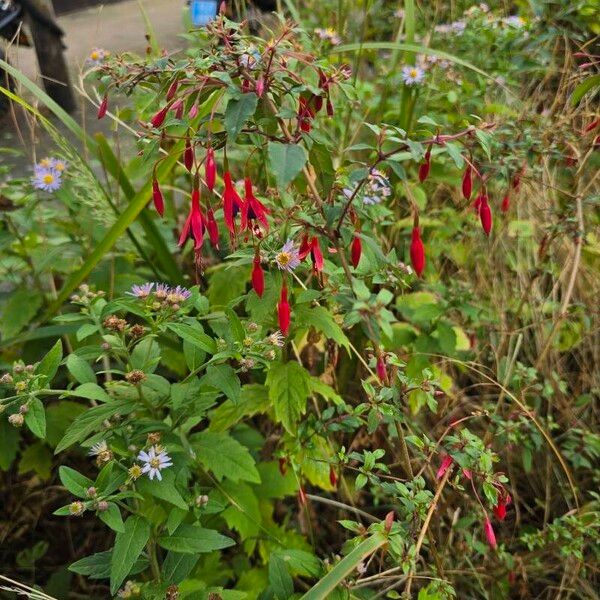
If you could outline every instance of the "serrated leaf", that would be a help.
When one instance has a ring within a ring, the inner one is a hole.
[[[216,352],[216,343],[210,336],[189,325],[182,323],[169,323],[168,328],[184,340],[185,340],[204,351],[213,354]]]
[[[276,599],[281,600],[286,600],[292,596],[294,592],[294,587],[293,580],[287,569],[286,564],[280,556],[274,553],[272,553],[269,560],[269,583]]]
[[[110,580],[110,589],[112,594],[115,594],[125,579],[129,574],[133,566],[141,554],[150,536],[150,524],[143,518],[139,516],[130,516],[125,522],[123,532],[117,533],[113,552],[111,557]]]
[[[324,334],[328,338],[332,339],[339,345],[343,347],[350,353],[350,343],[339,324],[335,322],[333,316],[328,310],[321,306],[295,305],[294,311],[297,324],[301,325],[314,327],[318,331]]]
[[[59,339],[44,357],[37,366],[35,370],[36,374],[46,375],[48,382],[51,382],[55,375],[62,360],[62,341]]]
[[[307,371],[298,363],[293,361],[286,363],[272,363],[267,374],[266,384],[269,389],[269,397],[273,405],[276,417],[288,432],[294,434],[296,430],[297,422],[306,409],[306,401],[310,393],[310,377]]]
[[[248,481],[254,483],[260,483],[260,477],[255,465],[255,461],[247,448],[226,433],[221,432],[203,431],[190,437],[190,442],[199,460],[204,467],[212,472],[219,481],[226,477],[234,481]]]
[[[183,524],[175,531],[173,535],[160,536],[157,543],[163,548],[170,551],[187,554],[206,553],[225,548],[235,545],[235,541],[228,537],[221,535],[217,530],[206,529],[196,525]]]
[[[28,411],[25,415],[24,419],[26,424],[32,433],[43,440],[46,434],[46,421],[44,405],[40,399],[36,397],[31,400],[28,404]]]
[[[285,190],[300,172],[305,165],[307,160],[306,152],[302,146],[295,144],[284,144],[277,142],[269,142],[268,147],[268,155],[271,168],[275,175],[278,186],[281,190]]]
[[[255,112],[257,107],[258,99],[257,95],[253,93],[245,93],[236,98],[231,98],[228,102],[224,117],[224,125],[228,135],[228,140],[230,143],[234,141],[247,121]]]
[[[1,311],[2,315],[2,319],[0,322],[0,330],[4,339],[10,339],[18,334],[32,321],[42,304],[43,298],[41,294],[34,289],[28,288],[22,288],[13,292]]]
[[[52,454],[46,445],[41,442],[37,442],[28,446],[22,453],[18,468],[18,473],[21,474],[33,471],[43,480],[49,479],[51,475],[52,459]]]
[[[257,384],[247,384],[242,387],[240,402],[236,404],[229,400],[225,401],[211,413],[209,429],[216,432],[228,430],[231,426],[237,423],[245,417],[250,417],[268,410],[270,404],[267,387]]]
[[[238,376],[233,368],[229,365],[225,364],[219,365],[210,365],[206,371],[206,375],[202,378],[202,382],[206,383],[220,391],[235,404],[240,404],[241,385]]]

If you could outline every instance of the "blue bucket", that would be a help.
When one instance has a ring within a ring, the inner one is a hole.
[[[190,8],[192,24],[197,27],[206,25],[216,17],[218,6],[218,0],[192,0]]]

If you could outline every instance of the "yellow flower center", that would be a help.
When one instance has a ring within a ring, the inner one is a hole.
[[[411,69],[410,72],[410,76],[414,78],[416,78],[418,75],[418,71],[415,69]]]
[[[50,166],[50,160],[46,158],[47,159],[42,159],[39,164],[41,165],[39,166],[46,168]]]
[[[90,53],[90,58],[93,60],[98,60],[99,56],[99,53],[96,51],[92,51],[91,55]]]
[[[159,458],[155,457],[156,458],[152,458],[149,462],[150,466],[155,469],[158,469],[160,465],[160,461]]]
[[[43,176],[43,182],[48,185],[53,183],[55,179],[53,174],[49,173],[48,173]]]
[[[55,170],[60,171],[64,171],[65,167],[65,164],[61,161],[56,161],[54,166]]]
[[[285,252],[280,252],[277,256],[277,261],[280,265],[285,266],[289,264],[291,260],[291,256],[289,253]]]

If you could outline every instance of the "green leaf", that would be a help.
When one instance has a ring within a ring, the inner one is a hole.
[[[20,436],[18,430],[9,424],[6,418],[0,418],[0,470],[8,470],[17,454],[18,450]]]
[[[213,354],[216,352],[216,343],[211,337],[201,331],[190,325],[179,323],[169,323],[167,327],[181,338],[189,342],[195,346],[208,353]]]
[[[269,389],[269,397],[273,405],[276,417],[289,433],[295,434],[297,422],[306,409],[306,401],[310,393],[310,377],[307,371],[298,363],[293,361],[286,363],[272,363],[267,374],[266,385]]]
[[[111,401],[111,398],[103,388],[95,383],[89,383],[84,383],[68,393],[71,396],[89,399],[105,403]]]
[[[596,74],[586,78],[585,80],[578,84],[573,93],[571,97],[571,103],[574,107],[580,102],[584,95],[590,91],[595,88],[600,88],[600,74]]]
[[[4,339],[9,339],[20,333],[34,318],[42,304],[43,298],[40,293],[30,288],[22,288],[13,292],[6,303],[2,308],[2,319],[0,322],[0,331]],[[5,82],[2,81],[1,85]]]
[[[335,321],[333,315],[325,308],[321,306],[297,305],[294,308],[295,317],[298,325],[311,326],[346,349],[350,354],[350,344],[349,340],[340,327]]]
[[[80,498],[88,498],[87,489],[94,486],[94,482],[90,479],[71,468],[66,466],[61,466],[59,469],[59,477],[64,487],[72,494]]]
[[[67,368],[76,381],[82,384],[89,383],[96,384],[96,376],[94,371],[90,365],[82,358],[75,354],[70,354],[67,359],[66,364]]]
[[[141,554],[150,536],[150,525],[146,520],[139,516],[130,516],[126,521],[124,525],[124,531],[117,533],[111,561],[110,576],[110,589],[112,594],[115,594],[125,579],[129,574],[134,564]]]
[[[32,433],[43,440],[46,434],[46,420],[44,406],[41,400],[36,397],[31,400],[28,404],[28,412],[24,415],[25,422]]]
[[[241,392],[241,385],[238,377],[234,369],[230,365],[224,364],[219,365],[210,365],[206,371],[206,375],[202,378],[202,382],[207,384],[215,388],[224,394],[235,404],[239,404]]]
[[[124,525],[119,508],[115,503],[109,502],[107,510],[102,511],[98,511],[98,517],[113,530],[119,533],[124,533],[125,531]]]
[[[253,416],[259,413],[263,413],[267,411],[270,405],[267,387],[257,384],[245,384],[241,390],[241,398],[239,403],[235,404],[230,400],[225,401],[211,413],[210,420],[209,429],[216,432],[228,430],[232,425],[236,424],[244,418]]]
[[[19,475],[33,470],[42,480],[48,480],[51,476],[52,458],[52,454],[46,445],[41,442],[37,442],[26,447],[21,456],[19,463],[18,470]]]
[[[162,566],[162,574],[165,581],[170,584],[178,584],[187,578],[201,557],[195,554],[187,554],[172,552],[168,552]]]
[[[91,555],[77,561],[69,566],[70,571],[86,576],[92,579],[106,579],[110,577],[112,550],[108,550]],[[145,570],[148,565],[148,561],[142,557],[136,561],[131,571],[131,575],[137,574]]]
[[[284,191],[300,172],[305,165],[307,160],[306,152],[302,146],[295,144],[285,144],[277,142],[269,142],[268,147],[268,154],[271,167],[275,175],[278,187]]]
[[[37,366],[35,370],[36,374],[46,375],[48,382],[51,382],[55,375],[62,360],[62,341],[59,339],[44,357]]]
[[[123,415],[129,414],[137,408],[135,402],[129,399],[122,399],[113,401],[91,408],[77,417],[69,427],[61,440],[58,444],[55,450],[55,454],[61,452],[75,443],[83,440],[87,437],[99,427],[105,419],[112,417],[116,413]]]
[[[246,122],[255,112],[257,107],[258,99],[257,95],[253,93],[246,93],[236,98],[231,98],[228,103],[224,117],[224,125],[228,135],[228,142],[233,142],[241,131]]]
[[[204,431],[191,436],[190,441],[198,459],[205,468],[213,473],[216,479],[220,481],[225,477],[234,481],[248,481],[254,483],[260,483],[260,477],[256,468],[255,462],[248,449],[226,433],[208,431]]]
[[[292,596],[294,592],[294,587],[293,580],[287,569],[286,564],[280,556],[274,553],[272,553],[269,560],[269,582],[275,596],[279,600],[286,600]]]
[[[246,551],[250,552],[256,544],[256,539],[260,531],[261,515],[258,498],[251,486],[242,482],[224,481],[220,490],[224,495],[224,503],[229,505],[221,515],[225,520],[228,527],[239,532],[241,539],[251,542],[250,547],[245,547]]]
[[[59,403],[50,405],[46,409],[46,420],[47,426],[46,437],[46,441],[50,446],[55,447],[64,435],[66,430],[79,415],[87,410],[87,407],[82,404],[68,400],[63,400]]]
[[[337,586],[348,577],[357,566],[387,542],[387,538],[380,533],[376,533],[359,544],[345,557],[334,566],[320,581],[301,597],[301,600],[323,600],[329,596]]]
[[[157,479],[153,480],[143,477],[136,482],[136,489],[143,494],[147,494],[156,498],[163,500],[180,508],[188,510],[189,506],[175,487],[175,474],[171,471],[165,470],[162,475],[162,482]]]
[[[206,529],[196,525],[183,524],[171,536],[162,536],[158,538],[158,544],[163,548],[170,551],[187,554],[206,553],[225,548],[235,545],[235,541],[228,537],[221,535],[217,530]]]

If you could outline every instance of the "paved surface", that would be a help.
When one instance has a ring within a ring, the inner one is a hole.
[[[144,20],[140,8],[141,3],[156,31],[160,45],[170,51],[184,47],[184,41],[177,36],[183,31],[184,0],[127,0],[119,3],[92,7],[58,17],[57,21],[66,33],[67,56],[71,69],[75,72],[82,66],[91,49],[95,47],[103,48],[113,53],[128,51],[143,53],[146,47]],[[10,62],[32,79],[37,79],[37,66],[34,50],[25,48],[8,49]]]

